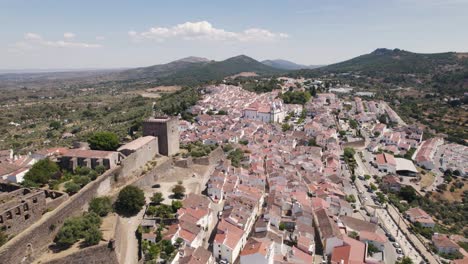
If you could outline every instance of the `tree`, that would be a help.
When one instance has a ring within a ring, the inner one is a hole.
[[[25,178],[24,176],[25,181],[29,181],[38,184],[43,185],[48,183],[52,177],[53,177],[58,174],[60,170],[58,165],[54,162],[48,159],[44,159],[35,163],[30,170],[26,173]]]
[[[308,145],[309,146],[318,146],[316,142],[316,139],[315,138],[311,138],[310,140],[309,138]]]
[[[91,212],[93,212],[102,217],[106,216],[108,213],[112,211],[112,202],[110,198],[111,197],[104,196],[102,197],[96,197],[91,200],[89,204],[89,209],[87,209]]]
[[[97,132],[90,136],[88,140],[88,142],[90,145],[91,149],[96,150],[115,151],[119,145],[119,141],[118,137],[115,133],[103,131],[104,132]]]
[[[348,160],[352,159],[354,157],[355,151],[354,149],[350,147],[346,147],[344,150],[344,157]]]
[[[405,186],[400,189],[400,193],[399,194],[402,198],[410,203],[416,199],[417,197],[416,191],[410,186]]]
[[[289,124],[285,123],[282,125],[282,131],[285,132],[291,129],[291,126]]]
[[[102,234],[99,228],[102,222],[100,217],[96,214],[91,212],[92,213],[86,213],[82,216],[69,218],[65,220],[64,224],[57,234],[54,240],[58,247],[67,248],[74,244],[80,239],[85,239],[85,245],[87,246],[95,244],[99,242],[102,237]]]
[[[102,233],[100,229],[96,226],[92,226],[92,227],[86,230],[83,236],[84,238],[84,243],[86,246],[97,245],[100,241],[102,238]]]
[[[80,234],[80,228],[76,223],[72,222],[67,219],[64,224],[62,228],[59,231],[54,240],[57,245],[58,246],[62,248],[67,248],[69,247],[78,241]]]
[[[181,201],[173,200],[171,205],[174,212],[178,212],[176,211],[184,206],[183,205]]]
[[[153,205],[149,206],[148,207],[146,211],[146,215],[150,216],[154,216],[156,214],[157,208],[156,206],[151,206]]]
[[[282,221],[279,225],[279,230],[282,230],[280,231],[285,230],[285,225]]]
[[[371,257],[374,253],[379,252],[379,250],[375,245],[371,243],[367,243],[368,247],[368,252]]]
[[[183,198],[185,194],[186,189],[185,188],[183,185],[178,184],[174,186],[172,190],[174,197],[174,198],[179,199]]]
[[[120,191],[117,199],[114,206],[116,211],[119,215],[128,216],[132,216],[138,213],[142,208],[145,204],[145,200],[144,193],[140,188],[133,186],[126,186]]]
[[[356,129],[358,126],[358,122],[356,120],[352,119],[350,121],[349,119],[349,124],[352,129]]]
[[[151,198],[151,202],[157,205],[159,205],[163,200],[164,202],[164,198],[162,193],[160,192],[156,192],[156,194],[155,192]]]

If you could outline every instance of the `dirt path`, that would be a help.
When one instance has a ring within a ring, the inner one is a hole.
[[[136,237],[135,233],[140,223],[144,213],[144,209],[142,209],[137,215],[130,218],[119,217],[117,223],[117,229],[120,236],[119,238],[115,238],[120,240],[120,246],[119,253],[120,251],[119,261],[120,263],[131,264],[138,263],[138,241]]]

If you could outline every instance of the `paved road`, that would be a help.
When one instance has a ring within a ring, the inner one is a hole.
[[[376,216],[389,233],[393,236],[400,245],[402,250],[404,254],[412,259],[416,263],[421,263],[422,259],[421,255],[417,252],[404,236],[401,235],[401,231],[398,225],[392,217],[391,219],[386,210],[382,209],[373,209],[376,207],[370,207],[375,205],[371,197],[370,193],[368,193],[361,180],[357,179],[356,182],[357,189],[362,192],[362,196],[366,198],[365,206],[366,204],[367,208],[370,214]],[[366,165],[362,161],[358,152],[355,156],[356,162],[358,166],[358,170],[364,174],[368,174],[371,175]],[[369,181],[373,182],[373,177]]]
[[[419,263],[423,260],[421,254],[422,254],[428,259],[430,264],[435,264],[439,263],[432,253],[427,250],[427,249],[417,237],[408,230],[408,225],[398,211],[394,207],[389,205],[386,210],[380,209],[375,210],[376,215],[380,221],[395,238],[400,245],[405,255],[410,257],[415,263]],[[369,174],[368,167],[362,161],[359,155],[357,153],[355,157],[358,167],[363,173]],[[362,183],[358,179],[356,181],[358,189],[363,191],[366,196],[368,195]],[[368,198],[368,203],[373,204],[372,199]],[[413,245],[409,242],[411,241],[419,251],[418,253]],[[369,181],[374,182],[373,177]]]

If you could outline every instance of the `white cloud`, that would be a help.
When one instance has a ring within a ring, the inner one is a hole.
[[[187,22],[170,27],[153,27],[148,30],[143,32],[129,31],[128,34],[131,38],[137,41],[147,39],[159,41],[163,41],[167,39],[178,38],[187,40],[200,39],[219,41],[240,41],[244,42],[251,41],[271,41],[290,37],[284,33],[274,33],[266,29],[254,28],[250,28],[240,32],[232,32],[222,29],[215,28],[208,21],[200,21],[198,22]]]
[[[72,39],[76,37],[76,36],[75,34],[70,32],[65,32],[67,33],[63,33],[65,34],[63,35],[65,39]]]
[[[13,45],[14,48],[9,50],[16,51],[20,51],[31,50],[40,47],[44,47],[67,48],[99,48],[103,45],[90,43],[71,41],[75,36],[75,34],[67,32],[69,33],[64,33],[64,40],[60,40],[54,41],[44,39],[41,35],[34,33],[25,33],[23,40],[19,41]]]
[[[105,40],[105,37],[103,36],[96,36],[95,39],[99,41],[104,40]]]

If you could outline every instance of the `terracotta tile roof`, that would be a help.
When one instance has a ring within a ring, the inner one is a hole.
[[[268,252],[269,244],[263,242],[251,237],[252,238],[249,238],[246,244],[240,254],[242,256],[250,255],[255,254],[260,254],[264,256],[266,256]]]
[[[239,243],[241,239],[244,234],[243,230],[228,222],[223,219],[219,222],[217,229],[217,233],[215,237],[215,242],[219,244],[223,244],[230,248],[231,250],[235,248],[235,246]]]

